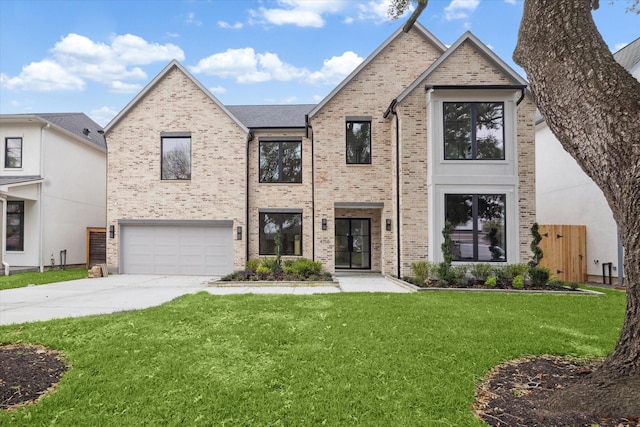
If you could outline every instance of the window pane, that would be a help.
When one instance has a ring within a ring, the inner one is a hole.
[[[451,236],[453,243],[452,251],[454,256],[454,260],[463,261],[478,261],[483,262],[492,261],[502,262],[506,261],[505,195],[501,194],[489,195],[470,195],[448,194],[445,197],[445,218],[453,225],[453,231]]]
[[[504,126],[503,103],[476,103],[476,132],[477,154],[476,158],[481,159],[504,159],[504,135],[503,130]]]
[[[478,213],[477,218],[478,242],[478,261],[506,261],[505,218],[505,195],[477,195]]]
[[[260,213],[259,246],[259,251],[261,255],[276,255],[276,238],[279,229],[281,245],[280,250],[281,255],[302,255],[302,214],[276,213]]]
[[[347,122],[346,126],[347,140],[347,164],[371,164],[371,147],[370,134],[371,122]]]
[[[282,182],[298,183],[302,182],[302,170],[301,147],[301,142],[284,142],[282,145]]]
[[[6,244],[6,251],[24,251],[24,202],[20,201],[7,201]]]
[[[472,154],[471,110],[471,103],[444,103],[444,131],[445,159],[472,159]]]
[[[5,168],[22,168],[22,138],[6,138],[5,157]]]
[[[186,180],[191,179],[191,137],[181,137],[179,138],[162,138],[162,179],[171,180]]]
[[[260,152],[260,177],[259,182],[266,183],[279,182],[280,177],[278,163],[279,165],[279,143],[275,142],[260,142],[259,148]]]

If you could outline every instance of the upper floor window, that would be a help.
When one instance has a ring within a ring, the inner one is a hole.
[[[5,168],[22,168],[22,137],[6,137],[5,140]]]
[[[286,212],[260,212],[259,227],[259,251],[260,255],[275,255],[277,251],[277,247],[279,244],[280,255],[302,255],[302,213]]]
[[[350,120],[348,119],[346,123],[346,164],[371,164],[371,120]]]
[[[504,141],[504,102],[443,102],[444,128],[444,160],[505,160]]]
[[[506,262],[506,198],[505,194],[445,194],[445,217],[453,226],[451,237],[453,241],[452,251],[456,261],[499,262]]]
[[[24,251],[24,201],[7,201],[6,233],[6,251]]]
[[[259,146],[259,163],[260,167],[259,174],[259,183],[302,183],[302,158],[301,141],[260,141]]]
[[[163,136],[162,141],[161,178],[164,180],[191,180],[191,136]]]

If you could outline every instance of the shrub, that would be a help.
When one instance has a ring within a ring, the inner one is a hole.
[[[470,273],[475,279],[484,281],[485,280],[494,273],[494,268],[491,264],[487,263],[476,263],[478,264],[473,264],[470,270]]]
[[[532,226],[530,230],[533,237],[532,241],[530,245],[530,249],[532,250],[533,255],[531,261],[529,261],[528,266],[532,269],[536,268],[539,264],[543,257],[543,252],[539,246],[542,239],[542,237],[539,232],[539,227],[536,221]]]
[[[496,276],[491,276],[487,278],[484,285],[490,288],[495,288],[497,284],[497,280]]]
[[[469,283],[466,274],[468,269],[468,265],[451,266],[444,262],[438,264],[436,268],[437,270],[437,274],[442,286],[453,286],[457,287],[461,286],[465,286]]]
[[[548,281],[550,276],[550,272],[548,268],[542,267],[533,267],[529,269],[529,275],[531,282],[534,286],[538,286],[545,285]]]
[[[256,258],[257,259],[252,259],[247,262],[245,268],[250,271],[255,272],[260,264],[261,264],[261,260]]]
[[[527,264],[521,263],[519,264],[512,264],[508,267],[512,272],[514,278],[517,276],[523,276],[523,280],[526,275],[527,275],[529,270],[529,266]]]
[[[322,270],[322,263],[314,261],[304,258],[298,258],[291,263],[287,263],[287,270],[288,270],[299,278],[306,278],[313,275],[317,275],[321,274]]]
[[[261,265],[256,268],[256,273],[259,274],[266,274],[270,273],[270,268],[264,265]]]
[[[524,287],[524,276],[522,275],[517,275],[513,278],[512,287],[515,289],[523,289]]]
[[[415,262],[411,264],[411,268],[413,272],[414,276],[419,283],[423,283],[427,282],[435,267],[433,264],[427,261],[418,261],[420,262]]]
[[[495,273],[498,279],[502,282],[510,283],[513,280],[514,276],[514,272],[510,265],[502,265],[500,266],[496,266],[495,269]]]
[[[279,272],[283,269],[281,269],[280,259],[276,258],[265,257],[260,260],[260,267],[265,267],[271,272]],[[258,272],[258,269],[256,269],[256,272]]]

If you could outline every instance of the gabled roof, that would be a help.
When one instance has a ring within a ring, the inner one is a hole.
[[[616,52],[613,55],[616,61],[632,74],[635,78],[640,80],[640,38],[637,39]]]
[[[469,41],[479,52],[483,56],[491,63],[495,66],[507,77],[512,81],[514,85],[528,85],[528,82],[516,72],[475,36],[471,32],[467,31],[452,45],[446,51],[443,55],[430,66],[409,86],[397,97],[397,102],[400,102],[421,84],[451,56],[463,43]]]
[[[293,104],[291,105],[241,105],[227,106],[228,110],[236,116],[246,127],[251,129],[264,128],[302,128],[306,126],[305,117],[317,104]]]
[[[352,80],[365,68],[387,47],[394,41],[401,36],[405,34],[402,27],[400,27],[383,43],[371,54],[348,76],[328,95],[312,110],[308,113],[311,118],[316,114],[334,97]],[[432,43],[444,53],[447,47],[441,42],[430,32],[423,26],[417,22],[413,26],[413,28],[426,39]]]
[[[188,78],[226,114],[242,129],[248,134],[250,130],[234,115],[208,90],[189,72],[176,60],[174,59],[140,92],[117,115],[109,122],[105,128],[105,132],[109,131],[133,108],[175,67],[179,70]]]
[[[60,132],[94,147],[106,152],[106,142],[100,125],[95,122],[84,113],[37,113],[33,114],[6,114],[0,115],[1,121],[9,123],[38,123],[50,125]]]

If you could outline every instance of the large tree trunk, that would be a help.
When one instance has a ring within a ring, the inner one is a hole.
[[[624,249],[627,297],[626,317],[617,345],[591,381],[601,387],[624,383],[631,387],[632,394],[640,403],[640,83],[615,61],[591,18],[591,0],[526,0],[514,59],[526,71],[536,103],[551,130],[566,150],[603,191],[619,228]],[[618,393],[628,393],[621,385]],[[637,402],[633,411],[639,411]]]

